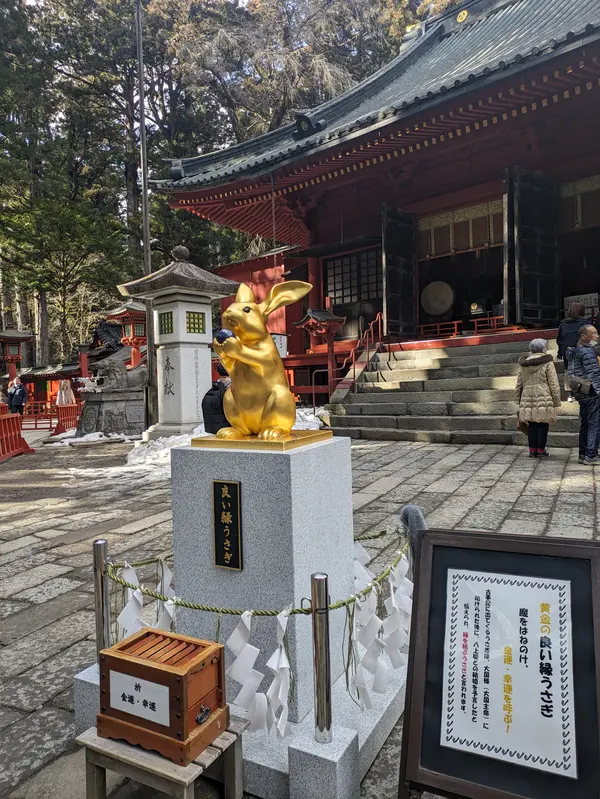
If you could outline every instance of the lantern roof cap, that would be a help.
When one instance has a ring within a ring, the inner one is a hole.
[[[126,302],[116,308],[106,312],[107,318],[115,317],[125,315],[129,313],[138,314],[144,314],[146,311],[146,307],[145,303],[132,299],[128,299]]]
[[[166,266],[146,276],[119,286],[119,290],[123,296],[134,298],[153,297],[180,292],[207,295],[213,299],[230,296],[237,292],[239,283],[223,277],[216,273],[201,268],[189,262],[189,250],[183,246],[176,246],[171,253],[174,260]]]

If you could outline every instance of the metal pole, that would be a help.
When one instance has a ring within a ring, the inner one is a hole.
[[[106,575],[106,568],[108,561],[108,542],[103,539],[97,539],[93,544],[94,595],[95,599],[96,641],[98,656],[101,650],[110,646],[110,612],[108,579]]]
[[[143,242],[143,255],[144,275],[152,273],[149,205],[148,194],[148,172],[146,130],[143,43],[141,0],[136,0],[135,4],[136,16],[136,38],[138,69],[139,112],[140,139],[141,191]],[[150,300],[146,300],[146,327],[147,349],[148,384],[146,409],[148,426],[157,422],[156,361],[154,347],[154,330],[152,304]]]
[[[329,601],[328,578],[326,574],[316,573],[311,576],[311,598],[312,604],[313,638],[315,714],[315,740],[320,743],[330,743],[332,738],[331,674],[329,628]]]

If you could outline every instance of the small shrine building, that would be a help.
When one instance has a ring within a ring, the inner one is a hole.
[[[600,283],[600,158],[596,134],[600,120],[600,1],[592,0],[469,0],[411,29],[394,61],[344,94],[297,116],[293,124],[215,153],[171,161],[171,179],[156,182],[156,189],[171,194],[171,205],[229,227],[274,240],[286,247],[265,257],[221,268],[219,273],[261,289],[290,275],[311,282],[314,288],[297,318],[284,321],[291,346],[285,364],[292,369],[322,360],[327,348],[293,325],[310,309],[323,309],[329,297],[333,315],[346,318],[335,347],[346,352],[362,331],[382,313],[385,336],[400,341],[443,332],[446,322],[458,331],[489,328],[553,328],[571,298],[580,298],[597,314]]]

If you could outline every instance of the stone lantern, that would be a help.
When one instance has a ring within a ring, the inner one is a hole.
[[[121,306],[107,313],[106,317],[108,321],[114,321],[120,323],[122,327],[122,332],[121,343],[125,346],[131,346],[131,367],[135,369],[141,362],[141,347],[147,344],[146,329],[146,307],[144,303],[133,300],[129,300]]]
[[[158,408],[159,422],[147,430],[143,437],[147,440],[189,433],[203,421],[202,399],[212,384],[211,364],[212,322],[212,301],[235,294],[239,284],[189,263],[189,249],[180,245],[172,251],[173,262],[154,273],[118,287],[122,294],[134,300],[152,299],[157,363]]]
[[[15,378],[22,359],[22,354],[21,347],[22,343],[30,341],[35,338],[33,334],[17,330],[13,328],[9,328],[0,332],[0,361],[4,361],[8,372],[9,380],[13,380]]]

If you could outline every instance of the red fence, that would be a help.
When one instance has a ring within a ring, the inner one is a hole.
[[[49,402],[43,401],[28,402],[24,408],[23,425],[23,429],[44,429],[51,430],[54,428],[56,416],[56,407]]]
[[[444,322],[424,324],[419,326],[419,335],[423,338],[433,338],[456,337],[460,334],[461,320]]]
[[[22,436],[22,417],[18,414],[8,414],[0,416],[0,463],[12,457],[21,454],[34,453],[34,450],[30,447]]]
[[[0,403],[0,416],[9,414],[8,413],[8,407],[6,403]]]
[[[80,407],[77,403],[70,405],[59,405],[55,408],[58,417],[58,421],[54,430],[51,435],[54,436],[64,433],[71,429],[75,429],[77,426]]]

